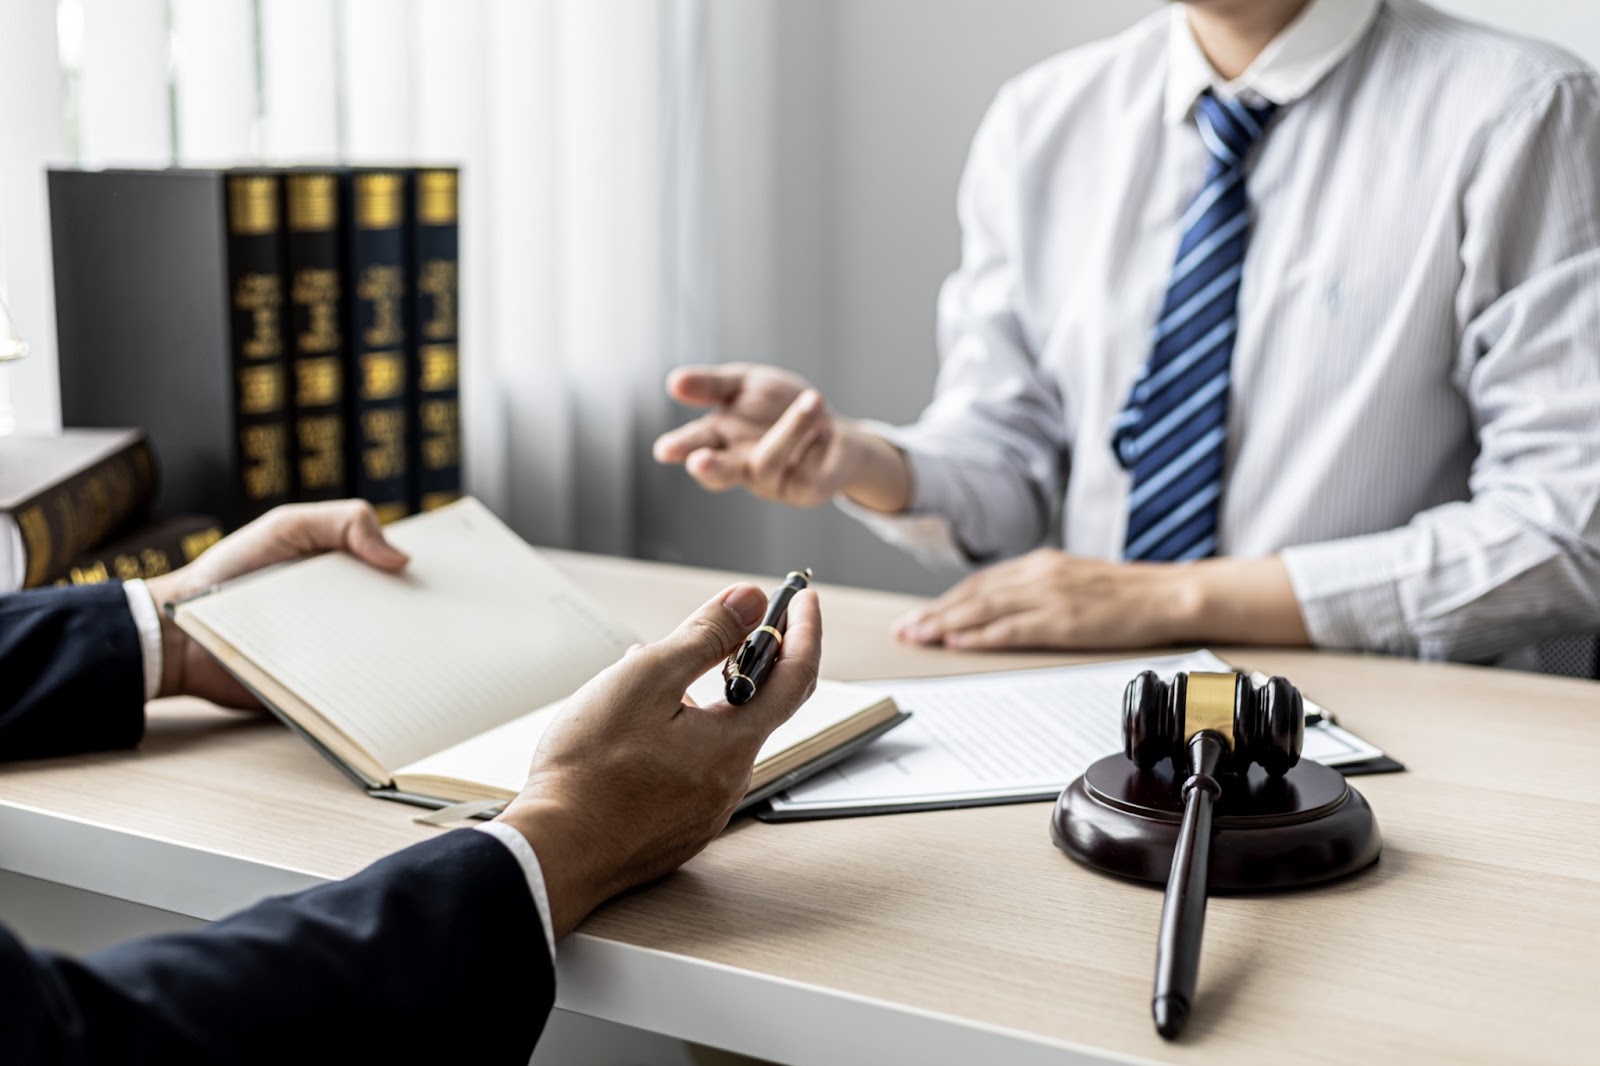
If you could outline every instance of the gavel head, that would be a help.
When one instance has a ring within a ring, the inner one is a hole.
[[[1207,729],[1220,735],[1229,748],[1228,771],[1243,774],[1251,764],[1260,764],[1270,776],[1280,777],[1298,762],[1304,737],[1303,696],[1286,679],[1274,676],[1257,688],[1244,674],[1178,673],[1170,683],[1148,670],[1130,682],[1125,695],[1123,718],[1125,753],[1140,769],[1150,769],[1169,756],[1180,770],[1185,767],[1187,742],[1197,733]]]

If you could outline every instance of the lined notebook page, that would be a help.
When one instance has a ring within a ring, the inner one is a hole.
[[[522,788],[538,741],[561,705],[560,701],[396,770],[396,777],[455,780],[514,794]],[[789,720],[774,731],[757,755],[756,766],[839,724],[879,701],[879,694],[849,684],[821,680],[811,698]],[[705,705],[723,699],[723,681],[720,666],[693,683],[688,692],[696,702]]]
[[[388,539],[412,557],[402,575],[385,574],[336,552],[243,579],[183,608],[346,733],[390,771],[565,697],[624,653],[635,638],[475,500],[469,499],[387,526]]]

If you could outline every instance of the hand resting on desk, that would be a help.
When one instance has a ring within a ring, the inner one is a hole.
[[[1279,558],[1219,558],[1190,563],[1116,562],[1073,556],[1056,549],[1039,549],[1022,557],[994,564],[966,578],[929,605],[911,610],[894,624],[893,633],[902,640],[966,650],[1011,648],[1128,649],[1210,642],[1304,646],[1308,638],[1288,574]]]

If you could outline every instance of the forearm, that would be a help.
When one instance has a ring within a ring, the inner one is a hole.
[[[1287,569],[1279,556],[1270,556],[1259,558],[1216,558],[1173,568],[1172,578],[1188,587],[1171,598],[1171,609],[1176,616],[1174,643],[1211,643],[1290,646],[1305,646],[1311,643]]]
[[[199,931],[133,942],[78,961],[45,955],[32,956],[39,982],[52,986],[47,1045],[67,1044],[86,1061],[283,1062],[304,1055],[312,1033],[316,1060],[449,1061],[470,1044],[477,1062],[526,1063],[553,1000],[554,972],[537,913],[516,862],[503,845],[483,834],[462,829],[439,836],[381,861],[353,878],[265,902]]]
[[[1527,504],[1513,508],[1487,497],[1424,512],[1405,527],[1377,534],[1286,549],[1283,556],[1314,643],[1321,647],[1369,650],[1431,659],[1486,660],[1560,635],[1600,630],[1600,545],[1579,531],[1562,533],[1530,521],[1541,509]]]
[[[121,583],[75,588],[32,590],[0,598],[0,759],[30,758],[133,746],[142,737],[144,726],[144,683],[141,646]]]
[[[843,495],[860,506],[882,514],[900,514],[910,509],[913,498],[913,486],[910,465],[902,449],[867,426],[857,421],[840,419],[840,430],[849,442],[849,449],[853,458],[851,475]]]

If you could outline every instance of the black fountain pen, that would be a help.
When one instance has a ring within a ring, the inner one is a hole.
[[[784,639],[782,627],[787,608],[794,595],[809,586],[812,575],[811,568],[800,571],[790,571],[783,584],[770,596],[767,610],[761,624],[746,640],[737,653],[729,658],[724,668],[726,698],[734,707],[746,704],[753,698],[775,662]]]

